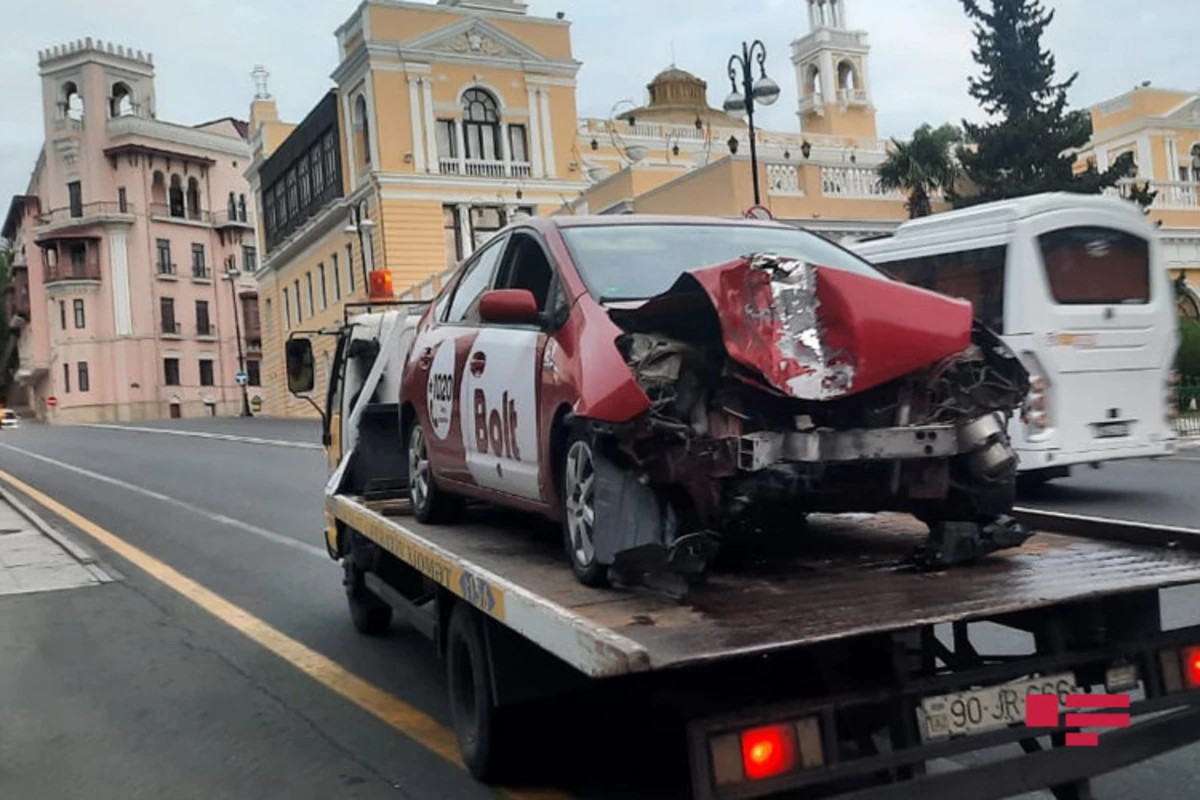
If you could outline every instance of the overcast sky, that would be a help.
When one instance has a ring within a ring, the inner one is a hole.
[[[249,73],[260,62],[271,72],[270,87],[286,120],[299,121],[327,88],[337,59],[333,30],[353,12],[357,0],[231,0],[215,5],[208,0],[38,0],[20,14],[8,13],[0,30],[0,87],[7,111],[0,129],[0,206],[25,189],[43,136],[36,50],[87,36],[153,52],[157,68],[158,118],[190,124],[224,116],[246,117],[253,88]],[[764,125],[776,130],[796,130],[797,90],[788,43],[808,31],[805,0],[530,0],[530,13],[548,16],[563,10],[572,21],[575,56],[584,63],[579,75],[578,100],[581,115],[607,117],[615,102],[627,98],[643,102],[648,79],[672,62],[709,80],[710,103],[719,106],[728,90],[725,62],[744,39],[762,38],[769,49],[768,71],[784,89],[779,103],[764,114]],[[906,136],[923,121],[938,123],[980,116],[967,93],[967,76],[974,73],[971,31],[958,0],[845,0],[850,26],[868,31],[872,47],[870,75],[881,135]],[[1197,0],[1048,0],[1059,13],[1045,40],[1058,57],[1060,73],[1081,72],[1070,100],[1082,107],[1123,92],[1144,80],[1172,88],[1200,91],[1200,60],[1195,57],[1200,28]]]

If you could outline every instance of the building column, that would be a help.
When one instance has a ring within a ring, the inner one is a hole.
[[[434,173],[440,173],[440,163],[437,151],[436,136],[436,125],[433,108],[432,85],[432,76],[426,76],[421,81],[423,89],[425,126],[426,132],[425,138],[427,150],[427,160],[430,165],[430,171]]]
[[[454,122],[457,152],[458,166],[458,174],[462,175],[466,175],[466,166],[465,162],[466,158],[464,127],[464,122],[460,119],[456,119]]]
[[[500,126],[501,150],[501,159],[503,163],[505,176],[512,176],[512,163],[509,130],[509,123],[506,121],[501,121]]]
[[[471,204],[457,204],[458,215],[459,233],[462,242],[463,260],[469,258],[473,253],[475,249],[471,227],[470,216]]]
[[[540,119],[543,130],[543,145],[545,152],[545,167],[547,178],[557,178],[557,161],[554,143],[552,125],[552,117],[550,105],[549,90],[543,87],[540,91],[541,108]]]
[[[427,170],[426,147],[422,136],[421,109],[419,95],[419,79],[414,77],[408,77],[410,105],[410,112],[413,141],[413,153],[416,171],[422,172]]]
[[[836,103],[840,101],[838,93],[836,72],[831,51],[824,49],[819,53],[823,104]]]
[[[132,325],[131,302],[127,244],[127,231],[123,228],[111,227],[108,231],[109,259],[112,282],[113,313],[115,333],[119,338],[132,335]]]
[[[528,86],[527,91],[529,122],[528,126],[530,137],[531,160],[532,164],[531,169],[534,178],[543,178],[544,174],[541,133],[540,128],[540,115],[538,111],[538,90],[532,86]]]

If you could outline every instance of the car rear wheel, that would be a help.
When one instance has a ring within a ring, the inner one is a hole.
[[[445,492],[438,487],[430,463],[426,436],[420,423],[414,423],[409,431],[408,444],[408,471],[409,491],[413,514],[419,522],[432,524],[452,521],[461,509],[461,500]]]
[[[590,437],[580,433],[573,433],[568,440],[561,466],[559,486],[562,492],[564,546],[573,571],[580,582],[588,586],[599,587],[607,584],[608,568],[597,561],[594,540],[595,502],[595,455]]]

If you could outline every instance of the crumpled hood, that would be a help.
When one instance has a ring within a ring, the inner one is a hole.
[[[622,328],[647,332],[658,331],[696,342],[718,333],[731,359],[759,374],[765,383],[785,394],[803,400],[826,400],[850,395],[884,384],[970,347],[973,315],[971,304],[905,284],[766,254],[699,269],[682,275],[670,289],[634,309],[611,309],[610,316]],[[717,332],[710,330],[715,311]]]

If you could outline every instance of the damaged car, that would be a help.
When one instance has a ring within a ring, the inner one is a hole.
[[[852,253],[810,232],[772,222],[627,216],[531,218],[512,225],[472,255],[426,311],[415,332],[401,387],[401,429],[408,455],[410,494],[415,517],[429,523],[453,520],[468,497],[538,513],[561,521],[565,553],[577,578],[589,586],[635,582],[655,573],[700,577],[721,551],[745,542],[798,540],[808,513],[900,511],[913,514],[930,527],[928,543],[913,555],[917,565],[937,568],[1022,544],[1029,534],[1011,518],[1017,460],[1005,431],[1029,392],[1029,377],[1013,353],[991,331],[976,322],[970,304],[892,280]]]

